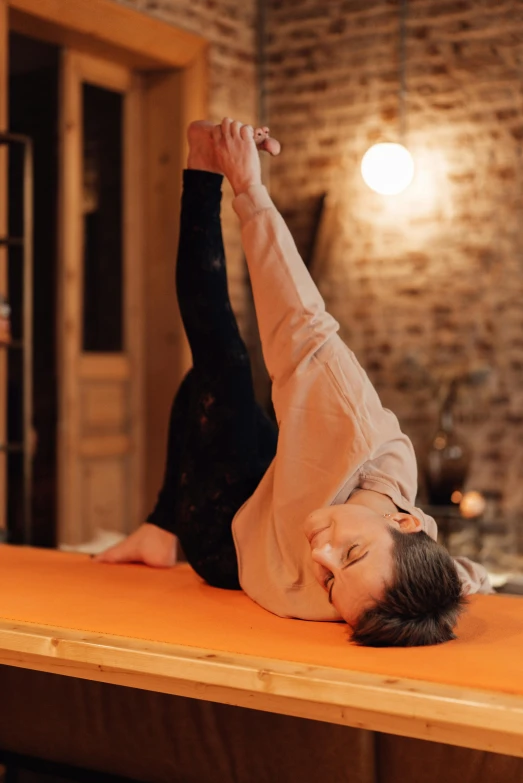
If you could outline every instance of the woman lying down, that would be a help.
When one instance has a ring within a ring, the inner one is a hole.
[[[492,591],[485,570],[465,559],[455,560],[436,542],[437,527],[433,519],[414,506],[418,471],[411,441],[401,432],[397,418],[382,406],[369,378],[338,334],[338,323],[326,312],[324,302],[303,263],[286,226],[262,184],[258,148],[277,155],[280,145],[262,130],[225,118],[220,126],[193,122],[188,131],[190,149],[184,179],[176,285],[179,305],[194,363],[175,396],[170,419],[165,477],[155,509],[136,532],[95,559],[105,563],[142,562],[154,567],[174,566],[177,536],[193,569],[211,586],[242,590],[264,608],[280,616],[315,621],[347,621],[356,643],[375,646],[434,645],[454,638],[453,630],[468,593]],[[265,360],[270,375],[277,428],[255,401],[250,363],[229,302],[220,218],[221,186],[225,175],[235,194],[233,205],[240,221]]]

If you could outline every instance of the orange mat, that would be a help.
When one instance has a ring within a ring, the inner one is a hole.
[[[115,566],[94,564],[87,556],[0,545],[0,619],[6,620],[197,647],[302,663],[401,677],[523,695],[523,600],[517,597],[499,596],[475,596],[459,625],[457,641],[429,648],[391,649],[360,648],[348,643],[345,624],[318,623],[278,618],[256,605],[243,593],[216,589],[205,585],[186,564],[169,570],[156,570],[137,565]]]

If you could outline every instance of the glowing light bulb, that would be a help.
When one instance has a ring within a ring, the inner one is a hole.
[[[414,161],[409,151],[402,145],[395,143],[380,143],[371,147],[365,154],[362,160],[361,167],[362,176],[367,185],[374,191],[383,195],[396,195],[402,192],[411,184],[414,174]]]
[[[469,491],[464,494],[460,503],[460,509],[461,515],[465,518],[471,519],[480,516],[485,511],[486,505],[486,501],[483,495],[476,491]]]

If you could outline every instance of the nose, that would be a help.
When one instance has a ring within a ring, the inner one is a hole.
[[[317,563],[323,567],[330,570],[332,566],[333,562],[333,553],[332,546],[328,543],[323,544],[325,545],[320,546],[316,546],[311,550],[311,554],[313,562]]]

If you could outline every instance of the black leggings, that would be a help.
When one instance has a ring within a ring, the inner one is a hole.
[[[192,354],[193,366],[183,381],[173,401],[169,427],[165,477],[155,508],[146,521],[177,534],[191,567],[210,585],[239,590],[237,558],[231,530],[233,517],[244,502],[252,495],[276,453],[277,428],[255,401],[249,356],[239,332],[229,299],[220,216],[222,176],[201,171],[187,170],[184,175],[179,246],[176,273],[176,284],[179,307]]]

